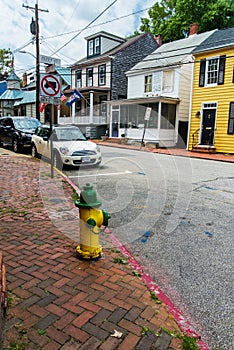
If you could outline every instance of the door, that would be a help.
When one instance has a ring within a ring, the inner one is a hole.
[[[216,109],[203,109],[202,129],[201,136],[201,145],[208,145],[212,146],[214,143],[214,133],[215,125],[216,113]]]
[[[112,113],[112,127],[111,132],[112,130],[111,135],[113,137],[118,137],[119,135],[119,111],[117,110],[113,110]]]

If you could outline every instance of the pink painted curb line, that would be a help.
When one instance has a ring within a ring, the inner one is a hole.
[[[190,336],[198,339],[197,344],[201,350],[211,350],[206,343],[201,340],[201,336],[195,331],[190,323],[184,317],[178,309],[170,300],[166,295],[152,279],[147,273],[145,273],[142,267],[136,260],[133,256],[115,236],[111,234],[111,230],[107,226],[105,232],[109,234],[112,241],[120,250],[122,254],[128,258],[129,263],[135,271],[140,273],[142,281],[145,283],[149,290],[157,294],[158,298],[164,303],[168,311],[174,318],[176,322],[182,331]],[[69,179],[66,175],[59,171],[59,172],[75,191],[80,195],[81,190]]]
[[[200,340],[201,336],[195,331],[190,323],[185,319],[181,313],[159,287],[152,279],[149,275],[145,273],[142,267],[136,260],[132,255],[114,235],[110,233],[110,237],[112,241],[128,259],[129,263],[135,271],[140,273],[142,281],[145,283],[149,290],[157,294],[158,298],[164,303],[169,313],[172,314],[176,322],[179,326],[181,330],[187,334],[192,337],[196,337],[198,340],[197,344],[201,350],[210,350],[207,344]]]

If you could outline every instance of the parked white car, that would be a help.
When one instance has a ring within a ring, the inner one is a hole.
[[[65,165],[78,167],[82,166],[99,165],[102,159],[100,149],[94,142],[87,140],[79,128],[75,126],[53,126],[53,130],[51,135],[50,125],[40,125],[35,131],[32,137],[32,144],[31,153],[33,157],[43,157],[47,159],[51,159],[51,144],[53,144],[53,156],[54,166],[61,168]],[[52,136],[52,142],[50,141]]]

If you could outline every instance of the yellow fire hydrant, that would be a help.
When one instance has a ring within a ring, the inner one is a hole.
[[[92,259],[101,257],[102,253],[102,248],[99,244],[99,234],[101,226],[107,226],[109,217],[108,212],[104,209],[96,209],[103,205],[101,201],[97,200],[97,195],[91,184],[87,183],[83,188],[80,194],[80,199],[75,202],[75,205],[79,208],[80,218],[80,245],[76,246],[76,251],[79,257],[86,259]]]

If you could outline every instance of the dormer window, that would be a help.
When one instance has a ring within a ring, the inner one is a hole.
[[[90,39],[88,42],[88,57],[95,56],[95,55],[99,55],[100,53],[100,37],[96,37],[98,38]]]

